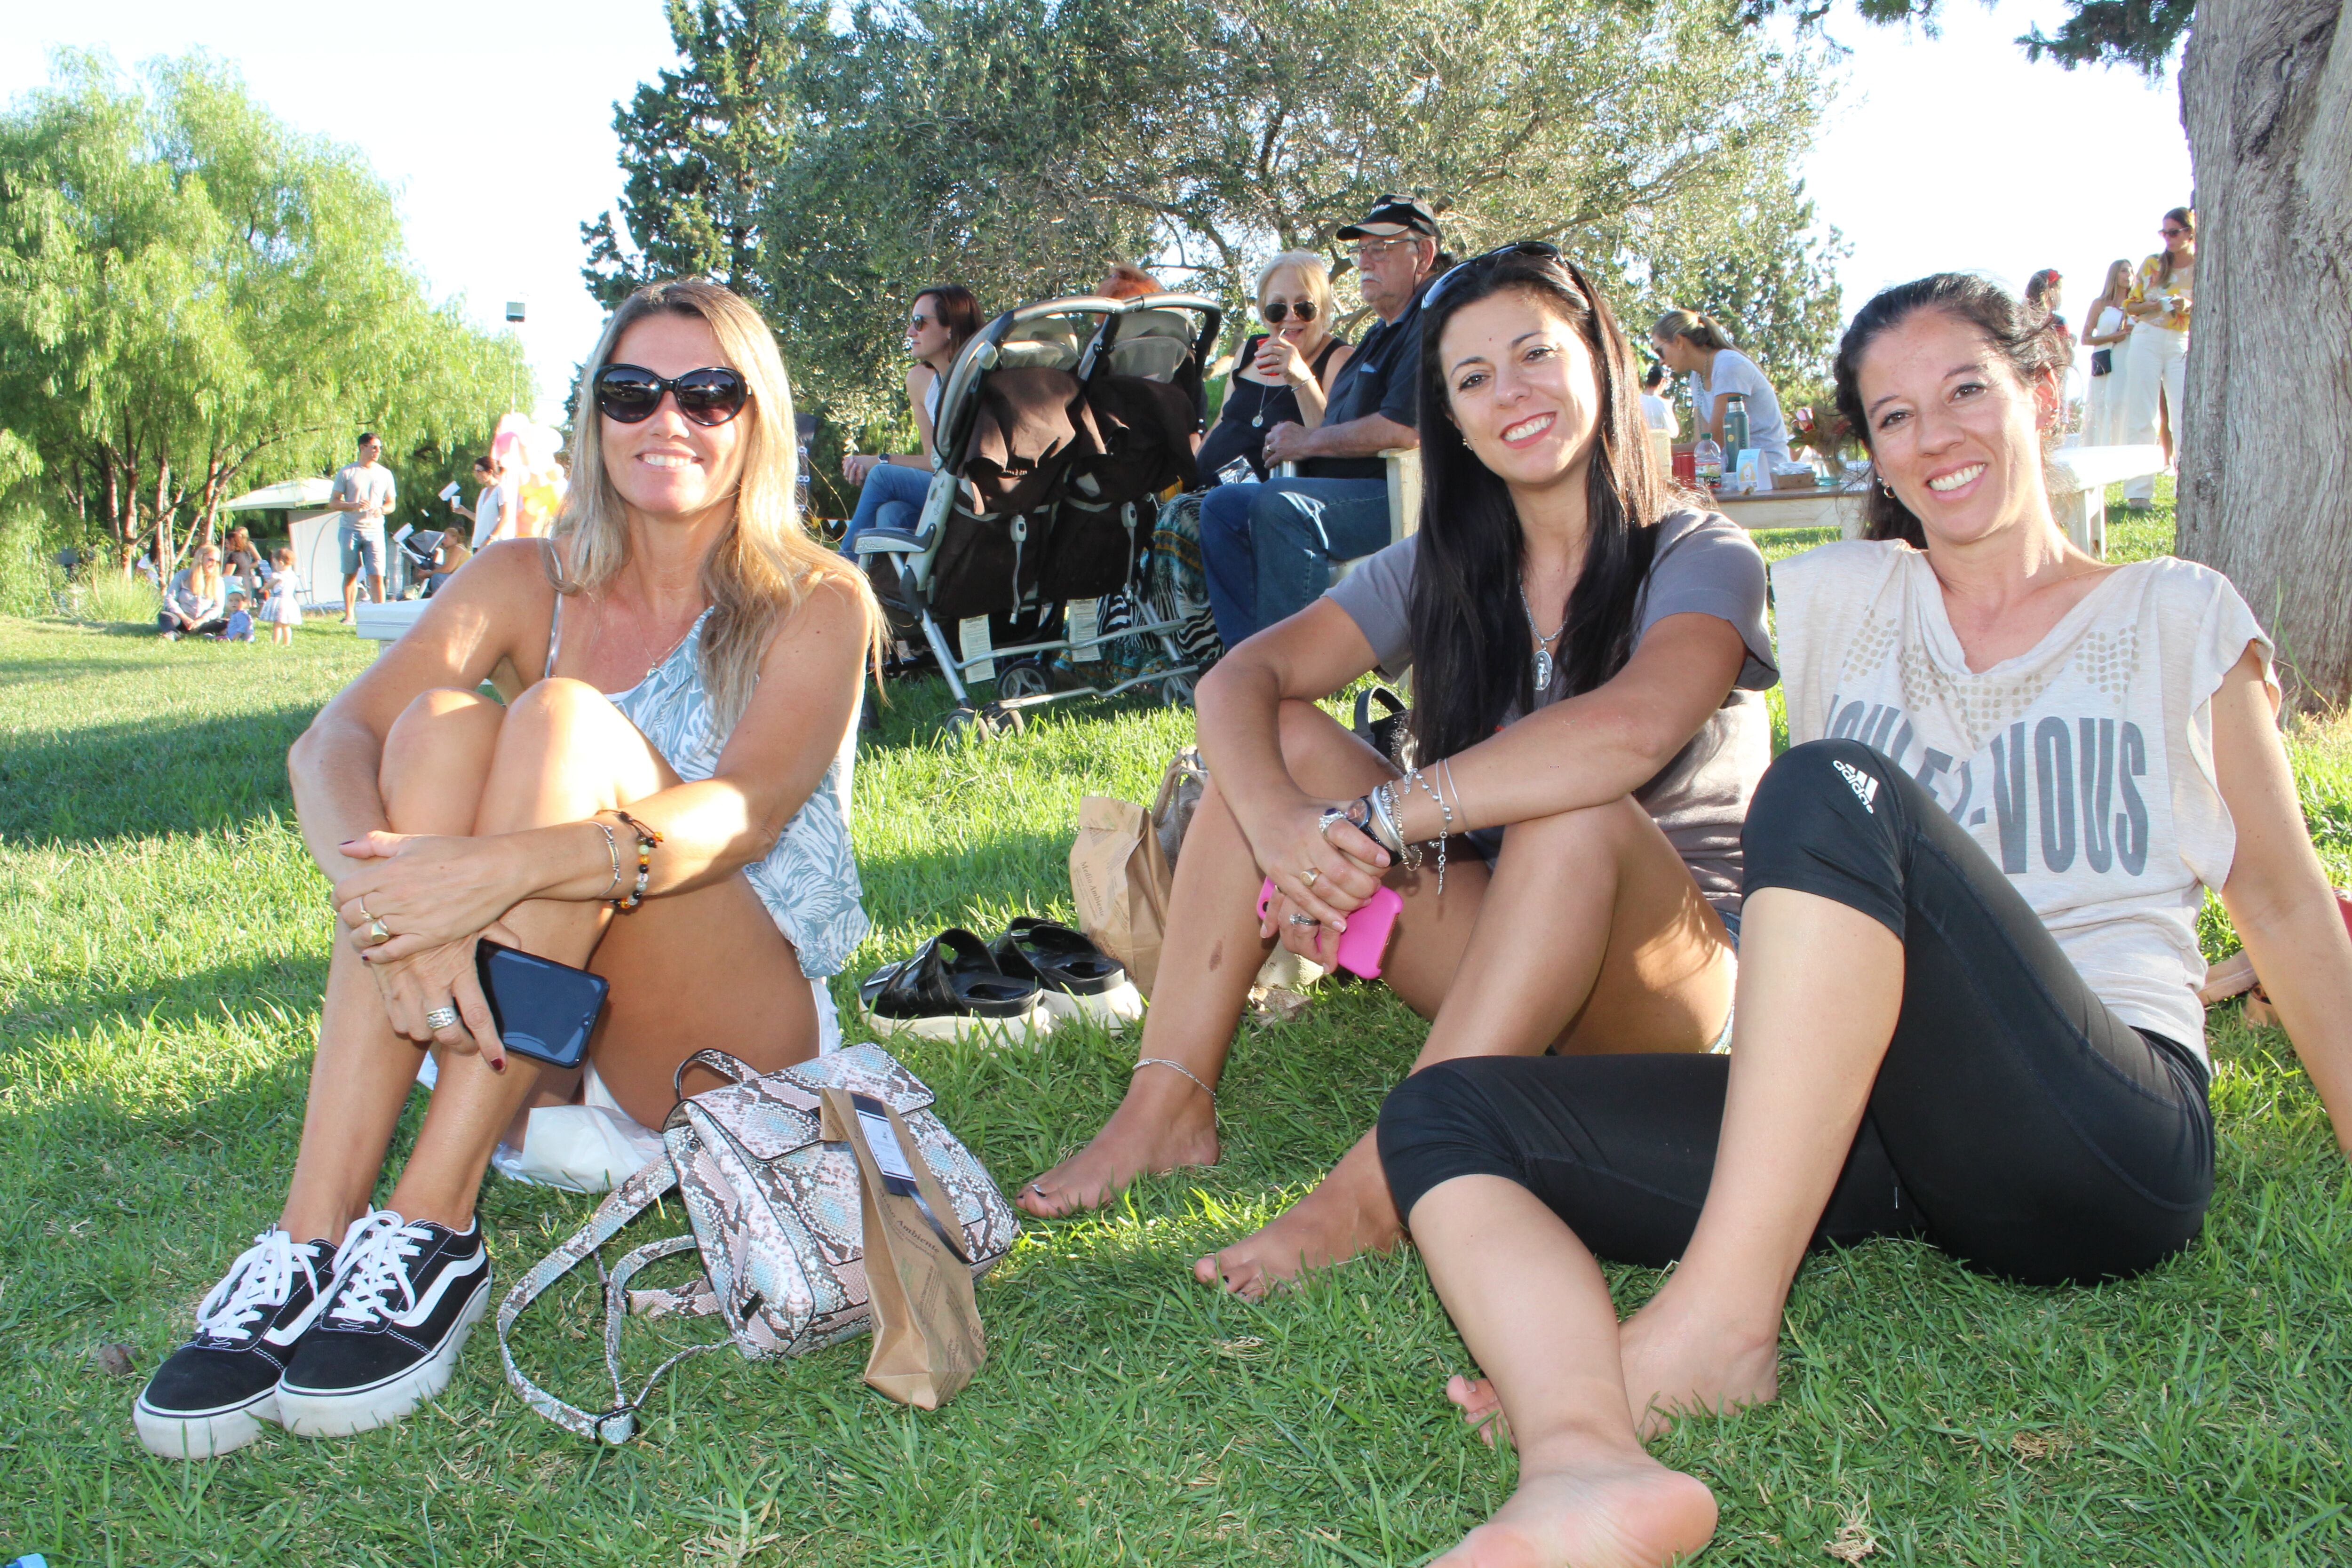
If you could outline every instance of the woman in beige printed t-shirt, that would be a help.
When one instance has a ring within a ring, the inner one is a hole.
[[[1774,1397],[1781,1309],[1809,1245],[1916,1236],[1985,1270],[2037,1285],[2086,1282],[2145,1271],[2196,1237],[2213,1182],[2195,922],[2206,888],[2219,889],[2343,1141],[2352,1132],[2352,948],[2305,827],[2275,720],[2269,640],[2225,578],[2169,558],[2110,568],[2071,546],[2052,518],[2042,450],[2059,418],[2063,351],[2046,320],[1980,278],[1946,273],[1882,292],[1854,319],[1837,357],[1838,407],[1868,445],[1876,468],[1867,541],[1823,546],[1772,572],[1792,740],[1759,786],[1745,823],[1745,913],[1730,1056],[1724,1058],[1475,1058],[1432,1064],[1391,1094],[1380,1128],[1385,1172],[1438,1290],[1489,1380],[1449,1389],[1475,1420],[1501,1413],[1522,1454],[1518,1492],[1444,1568],[1472,1561],[1656,1563],[1705,1544],[1716,1516],[1705,1485],[1652,1461],[1639,1445],[1673,1411],[1725,1409]],[[1594,1256],[1678,1268],[1647,1306],[1620,1326]]]

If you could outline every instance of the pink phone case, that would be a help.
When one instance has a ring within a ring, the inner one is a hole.
[[[1381,973],[1381,963],[1395,921],[1402,909],[1402,898],[1393,889],[1382,884],[1368,903],[1349,914],[1347,929],[1338,935],[1337,963],[1364,978],[1378,978]],[[1256,908],[1262,920],[1266,914],[1277,889],[1270,878],[1264,882]]]

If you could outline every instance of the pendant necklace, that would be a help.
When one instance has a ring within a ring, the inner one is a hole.
[[[1559,627],[1548,637],[1541,632],[1526,593],[1523,579],[1519,585],[1519,594],[1535,647],[1533,660],[1534,690],[1538,700],[1548,690],[1552,682],[1555,666],[1550,646],[1564,635],[1568,619],[1564,617]]]

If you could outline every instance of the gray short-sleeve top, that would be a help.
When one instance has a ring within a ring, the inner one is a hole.
[[[1636,603],[1634,645],[1666,616],[1693,612],[1715,616],[1738,630],[1748,653],[1731,692],[1678,754],[1634,794],[1685,860],[1700,889],[1720,911],[1737,911],[1741,895],[1740,832],[1749,800],[1770,759],[1770,723],[1763,694],[1780,679],[1766,620],[1766,572],[1760,553],[1740,526],[1717,513],[1685,510],[1660,521],[1652,563]],[[1418,537],[1409,537],[1363,561],[1328,595],[1361,629],[1385,675],[1399,677],[1412,664],[1408,610]],[[1564,669],[1536,704],[1542,708],[1568,697]],[[1496,614],[1518,621],[1523,612],[1517,604],[1496,606]],[[1505,726],[1523,716],[1515,705],[1503,718]]]

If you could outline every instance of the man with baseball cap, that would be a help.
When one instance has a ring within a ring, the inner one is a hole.
[[[1383,195],[1363,219],[1339,228],[1337,238],[1352,242],[1362,299],[1379,317],[1329,389],[1322,422],[1316,429],[1284,421],[1268,429],[1263,448],[1266,467],[1296,462],[1299,478],[1220,486],[1208,491],[1202,508],[1202,552],[1209,598],[1221,637],[1228,647],[1303,608],[1328,586],[1332,563],[1370,554],[1390,542],[1383,449],[1416,447],[1421,294],[1438,269],[1441,237],[1436,216],[1425,203],[1409,195]]]

